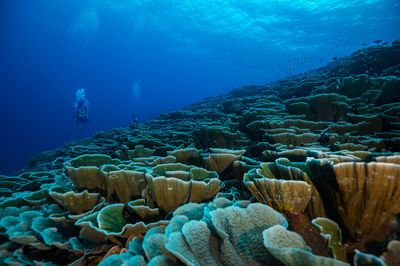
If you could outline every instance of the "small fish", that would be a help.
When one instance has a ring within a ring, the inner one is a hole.
[[[363,41],[362,46],[366,46],[366,43],[364,42]]]
[[[386,45],[390,42],[385,42],[381,44],[383,45],[382,46]]]
[[[344,38],[340,39],[343,41],[344,41]]]
[[[378,44],[383,40],[376,40],[372,43]]]
[[[376,32],[376,29],[373,29],[374,32]]]
[[[335,60],[337,59],[337,58],[336,56],[331,59]]]
[[[279,67],[282,65],[278,64],[278,68]]]

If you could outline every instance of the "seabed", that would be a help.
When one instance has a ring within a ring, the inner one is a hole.
[[[0,176],[0,264],[15,265],[121,265],[400,265],[400,41],[388,46],[374,46],[337,60],[323,68],[261,86],[249,86],[235,89],[227,94],[207,99],[174,112],[166,113],[149,122],[99,133],[91,138],[68,144],[56,150],[39,154],[30,160],[30,172],[23,172],[16,176]]]

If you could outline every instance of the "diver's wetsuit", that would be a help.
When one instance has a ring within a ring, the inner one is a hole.
[[[80,99],[78,103],[77,112],[77,119],[76,117],[77,122],[82,123],[87,123],[88,121],[88,101],[84,99]]]

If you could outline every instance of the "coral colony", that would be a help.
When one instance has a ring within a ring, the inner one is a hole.
[[[1,263],[12,265],[51,265],[55,264],[90,265],[380,265],[400,265],[400,41],[391,45],[370,47],[334,61],[323,68],[274,82],[265,86],[251,86],[236,89],[225,95],[214,97],[174,112],[162,114],[152,121],[96,134],[93,138],[75,142],[53,151],[39,154],[30,160],[31,171],[15,176],[0,176],[1,191],[0,216],[1,244]],[[77,120],[81,123],[87,122],[87,102],[84,89],[77,91]],[[138,82],[132,92],[139,94]]]

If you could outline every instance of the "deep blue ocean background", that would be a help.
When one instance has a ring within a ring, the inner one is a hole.
[[[200,100],[227,92],[232,88],[254,84],[261,84],[322,66],[338,57],[347,55],[361,48],[373,45],[374,40],[391,41],[400,38],[400,1],[388,0],[328,0],[310,1],[288,0],[160,0],[156,1],[148,0],[0,0],[0,123],[0,173],[9,173],[25,167],[28,158],[42,151],[58,148],[67,142],[92,136],[96,132],[130,125],[132,112],[142,121],[152,118],[158,113],[169,111]],[[84,87],[89,103],[89,123],[80,128],[76,125],[75,91]],[[133,93],[134,86],[141,89]]]

